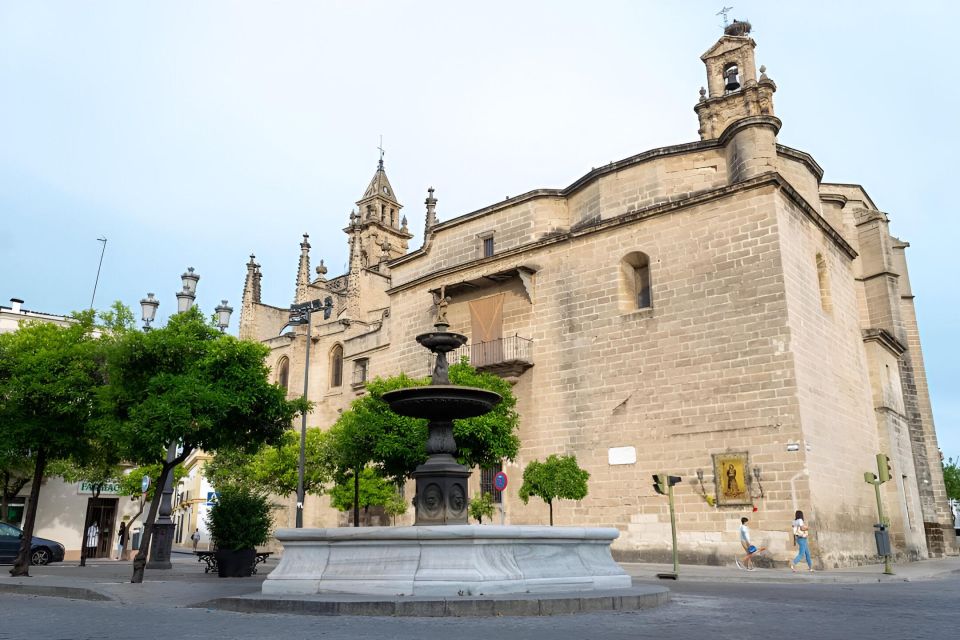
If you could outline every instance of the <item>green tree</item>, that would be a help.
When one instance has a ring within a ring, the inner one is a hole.
[[[263,443],[277,441],[298,412],[309,408],[303,400],[287,401],[284,390],[269,382],[269,372],[263,361],[269,350],[259,343],[238,340],[211,327],[196,306],[189,311],[171,317],[165,327],[145,332],[127,332],[107,352],[107,383],[101,398],[106,417],[105,432],[125,460],[142,465],[159,464],[162,468],[156,485],[162,486],[173,469],[197,449],[215,451],[226,448],[252,452]],[[133,582],[141,582],[159,502],[154,500],[145,524],[140,550],[134,562]],[[177,445],[179,453],[168,460],[166,453]]]
[[[277,443],[264,445],[252,455],[241,450],[219,450],[205,466],[204,475],[216,489],[235,486],[246,486],[277,495],[290,495],[296,493],[298,486],[300,435],[299,430],[285,430]],[[323,495],[326,486],[332,479],[332,468],[329,458],[328,433],[318,428],[307,428],[305,440],[304,494]]]
[[[492,494],[484,492],[470,500],[469,507],[469,516],[475,518],[481,525],[485,517],[489,522],[493,518],[495,507]]]
[[[956,461],[952,458],[948,458],[947,462],[943,464],[943,471],[946,490],[949,499],[960,500],[960,460]]]
[[[30,541],[34,531],[37,504],[48,461],[53,457],[84,459],[95,439],[96,392],[101,383],[97,341],[93,334],[93,311],[76,315],[76,322],[64,327],[50,323],[25,323],[16,331],[0,336],[0,448],[7,456],[28,451],[33,461],[30,494],[24,521],[24,534],[16,561],[10,573],[15,576],[29,576]]]
[[[400,416],[392,412],[382,398],[386,391],[429,384],[430,378],[411,378],[403,373],[386,379],[377,378],[366,385],[367,394],[353,402],[350,409],[342,414],[331,430],[331,462],[339,475],[351,474],[369,464],[375,465],[382,476],[398,484],[405,481],[416,468],[426,460],[427,421]],[[518,416],[515,409],[516,401],[509,383],[494,375],[478,372],[464,361],[450,366],[450,383],[487,389],[500,393],[502,400],[491,413],[478,417],[453,422],[458,461],[468,467],[491,467],[505,459],[514,460],[520,444],[517,434]],[[355,507],[354,524],[359,525],[359,510]]]
[[[534,461],[528,464],[523,473],[523,483],[518,494],[524,504],[528,503],[530,496],[538,496],[549,505],[550,525],[553,526],[553,501],[557,499],[565,499],[580,500],[588,494],[587,484],[590,474],[578,466],[575,455],[558,456],[552,453],[544,462]]]
[[[341,511],[356,510],[355,506],[365,512],[371,507],[382,507],[388,515],[394,517],[406,512],[406,501],[400,495],[396,484],[380,476],[376,469],[372,467],[364,467],[358,478],[351,472],[339,477],[340,482],[335,483],[330,492],[331,506]]]

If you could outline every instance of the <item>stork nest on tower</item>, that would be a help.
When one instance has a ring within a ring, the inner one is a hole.
[[[745,20],[742,21],[734,19],[732,23],[726,26],[724,30],[724,35],[737,36],[747,36],[751,31],[752,27],[749,21]]]

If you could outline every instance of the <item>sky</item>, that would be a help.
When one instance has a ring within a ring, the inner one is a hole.
[[[0,305],[19,297],[28,309],[61,314],[90,307],[102,246],[97,237],[108,238],[94,304],[101,309],[119,299],[139,313],[139,299],[153,291],[160,300],[160,321],[175,309],[181,274],[190,265],[200,274],[197,303],[207,312],[225,298],[239,311],[247,259],[254,252],[263,270],[263,301],[282,307],[292,302],[301,235],[309,232],[313,265],[324,259],[332,276],[342,272],[347,259],[346,236],[340,232],[376,168],[382,135],[387,172],[420,245],[427,187],[435,186],[439,218],[445,220],[535,188],[567,186],[591,168],[653,148],[697,140],[698,123],[693,108],[706,77],[699,57],[722,35],[721,2],[594,1],[590,2],[266,1],[61,2],[0,0]],[[775,113],[784,122],[778,142],[810,153],[825,170],[824,181],[860,183],[891,220],[891,233],[911,243],[908,256],[937,428],[944,455],[960,458],[960,383],[957,374],[958,278],[940,270],[960,237],[955,201],[958,91],[954,42],[960,7],[952,2],[734,2],[730,16],[752,21],[757,59],[776,82]]]

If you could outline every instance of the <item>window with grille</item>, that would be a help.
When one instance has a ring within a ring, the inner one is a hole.
[[[495,503],[502,503],[502,492],[495,489],[494,482],[494,478],[502,469],[502,464],[498,464],[493,467],[481,469],[481,477],[480,486],[481,494],[491,494]]]

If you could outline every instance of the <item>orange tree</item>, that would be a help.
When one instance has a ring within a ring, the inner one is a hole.
[[[254,450],[265,442],[276,442],[297,414],[309,406],[302,400],[287,401],[284,390],[269,381],[269,371],[264,362],[269,349],[258,343],[240,340],[220,332],[195,308],[171,317],[166,326],[146,332],[129,332],[110,346],[106,360],[107,383],[100,398],[105,417],[104,432],[115,445],[122,459],[141,465],[161,465],[156,485],[162,488],[168,475],[195,450],[216,451],[223,448]],[[132,582],[142,582],[147,553],[160,500],[153,500],[145,525],[140,549],[134,563]],[[166,451],[174,443],[179,453],[167,460]]]

